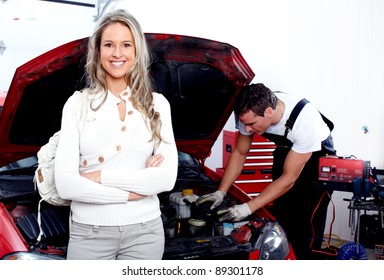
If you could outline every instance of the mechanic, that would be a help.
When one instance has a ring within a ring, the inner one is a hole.
[[[321,249],[327,213],[327,209],[332,193],[319,188],[313,183],[317,180],[319,157],[328,154],[335,154],[331,132],[333,124],[326,118],[309,102],[296,96],[280,92],[273,92],[262,83],[248,85],[242,89],[236,99],[234,111],[236,118],[236,124],[239,131],[236,142],[236,146],[231,154],[219,187],[217,191],[200,197],[196,203],[213,202],[210,209],[214,209],[222,203],[230,187],[241,173],[248,153],[252,143],[253,134],[261,135],[276,143],[276,148],[273,154],[272,182],[257,196],[245,203],[216,211],[222,221],[241,221],[257,210],[273,202],[271,212],[283,227],[298,259],[313,259],[317,257],[313,252]]]

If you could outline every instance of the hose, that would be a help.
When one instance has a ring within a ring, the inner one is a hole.
[[[326,237],[328,241],[329,242],[323,242],[322,245],[325,246],[339,247],[340,246],[343,244],[343,240],[338,235],[334,234],[324,234],[324,237]],[[331,238],[333,238],[337,240],[337,243],[335,243],[331,244],[330,241]]]
[[[352,242],[346,244],[341,247],[336,258],[338,260],[367,260],[367,253],[363,245],[359,243],[359,249],[357,253],[357,247],[356,243]]]

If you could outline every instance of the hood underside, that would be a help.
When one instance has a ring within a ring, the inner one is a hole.
[[[250,83],[254,76],[252,71],[237,48],[225,43],[200,38],[178,35],[146,33],[146,37],[152,54],[153,61],[150,71],[154,84],[155,91],[163,94],[171,104],[173,126],[177,144],[179,150],[190,154],[202,161],[208,156],[213,145],[232,112],[234,99],[241,88]],[[41,145],[45,144],[53,133],[60,129],[62,109],[67,99],[74,91],[83,89],[86,85],[84,75],[84,68],[88,38],[84,38],[67,43],[49,51],[17,68],[0,115],[0,167],[17,160],[35,155]]]

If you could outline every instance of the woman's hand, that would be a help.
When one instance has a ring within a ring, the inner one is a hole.
[[[100,171],[92,171],[94,172],[84,173],[80,173],[80,176],[84,177],[97,183],[101,183],[100,175]]]
[[[158,155],[154,155],[149,158],[146,163],[146,168],[151,167],[159,167],[163,161],[164,160],[164,156],[161,154],[156,154]]]
[[[146,197],[145,195],[142,195],[132,192],[129,193],[128,201],[134,201],[142,199]]]
[[[80,173],[81,176],[93,181],[97,183],[100,183],[100,171],[93,171],[95,172],[84,173]],[[133,192],[129,192],[128,201],[134,201],[142,199],[146,197],[146,195],[141,195]],[[153,162],[155,163],[159,161],[154,160]]]

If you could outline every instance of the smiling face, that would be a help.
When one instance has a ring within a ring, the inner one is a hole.
[[[126,74],[132,66],[135,60],[135,48],[134,39],[131,30],[126,26],[120,23],[114,23],[107,26],[102,33],[100,45],[100,57],[102,66],[106,72],[106,80],[109,88],[112,83],[126,83],[124,78]]]

